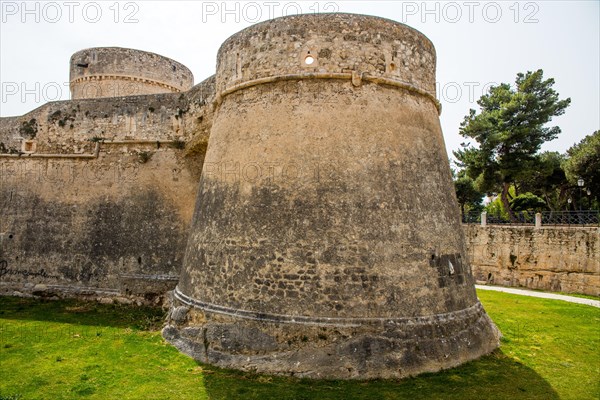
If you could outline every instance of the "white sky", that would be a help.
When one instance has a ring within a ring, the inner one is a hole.
[[[214,73],[218,47],[227,37],[256,22],[289,14],[334,11],[368,14],[396,20],[418,29],[434,43],[437,53],[438,96],[443,106],[441,121],[448,153],[459,148],[464,139],[458,134],[459,124],[481,95],[485,84],[504,82],[513,83],[517,73],[542,68],[546,76],[556,79],[555,89],[564,97],[571,97],[572,103],[564,115],[552,121],[564,131],[558,139],[545,145],[544,150],[563,151],[600,127],[600,1],[349,1],[141,1],[18,1],[0,0],[0,116],[21,115],[49,101],[68,99],[69,59],[74,52],[88,47],[109,46],[127,47],[154,52],[174,59],[189,67],[198,83]]]

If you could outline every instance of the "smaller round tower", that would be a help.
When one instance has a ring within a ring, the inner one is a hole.
[[[115,47],[99,47],[86,49],[77,52],[70,58],[70,90],[72,99],[114,97],[166,93],[175,93],[189,90],[193,85],[193,76],[190,70],[182,64],[169,58],[154,53],[131,49]]]

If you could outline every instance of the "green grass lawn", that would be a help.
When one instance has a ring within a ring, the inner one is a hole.
[[[40,301],[5,297],[0,299],[0,399],[278,399],[462,399],[600,399],[600,309],[587,306],[488,291],[478,291],[481,301],[504,335],[501,349],[486,357],[451,370],[398,381],[317,381],[247,374],[198,364],[163,341],[159,331],[163,316],[161,310],[69,301]]]

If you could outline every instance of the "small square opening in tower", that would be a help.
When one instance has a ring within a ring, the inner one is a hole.
[[[24,140],[22,143],[22,152],[25,153],[35,153],[37,145],[36,146],[36,141],[32,140]]]

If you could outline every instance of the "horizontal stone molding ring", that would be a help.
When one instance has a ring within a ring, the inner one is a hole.
[[[362,325],[404,325],[409,324],[420,325],[439,324],[452,319],[466,319],[470,316],[475,316],[482,312],[483,308],[480,302],[462,310],[448,313],[443,313],[425,316],[393,318],[384,317],[376,318],[350,318],[328,317],[315,317],[299,315],[285,315],[238,309],[222,306],[200,301],[184,294],[177,287],[173,292],[176,299],[187,305],[203,311],[232,317],[248,319],[263,322],[283,323],[309,325],[341,327],[358,327]]]
[[[225,89],[218,94],[215,101],[219,105],[226,96],[241,90],[260,85],[285,81],[319,79],[337,79],[354,81],[353,77],[356,77],[356,72],[342,72],[338,73],[326,72],[317,72],[313,73],[291,74],[278,75],[255,79],[235,84]],[[381,85],[390,86],[403,89],[416,94],[423,96],[432,101],[438,112],[438,115],[441,115],[442,108],[441,104],[434,95],[428,91],[406,82],[399,81],[388,78],[366,74],[359,74],[361,80]]]

